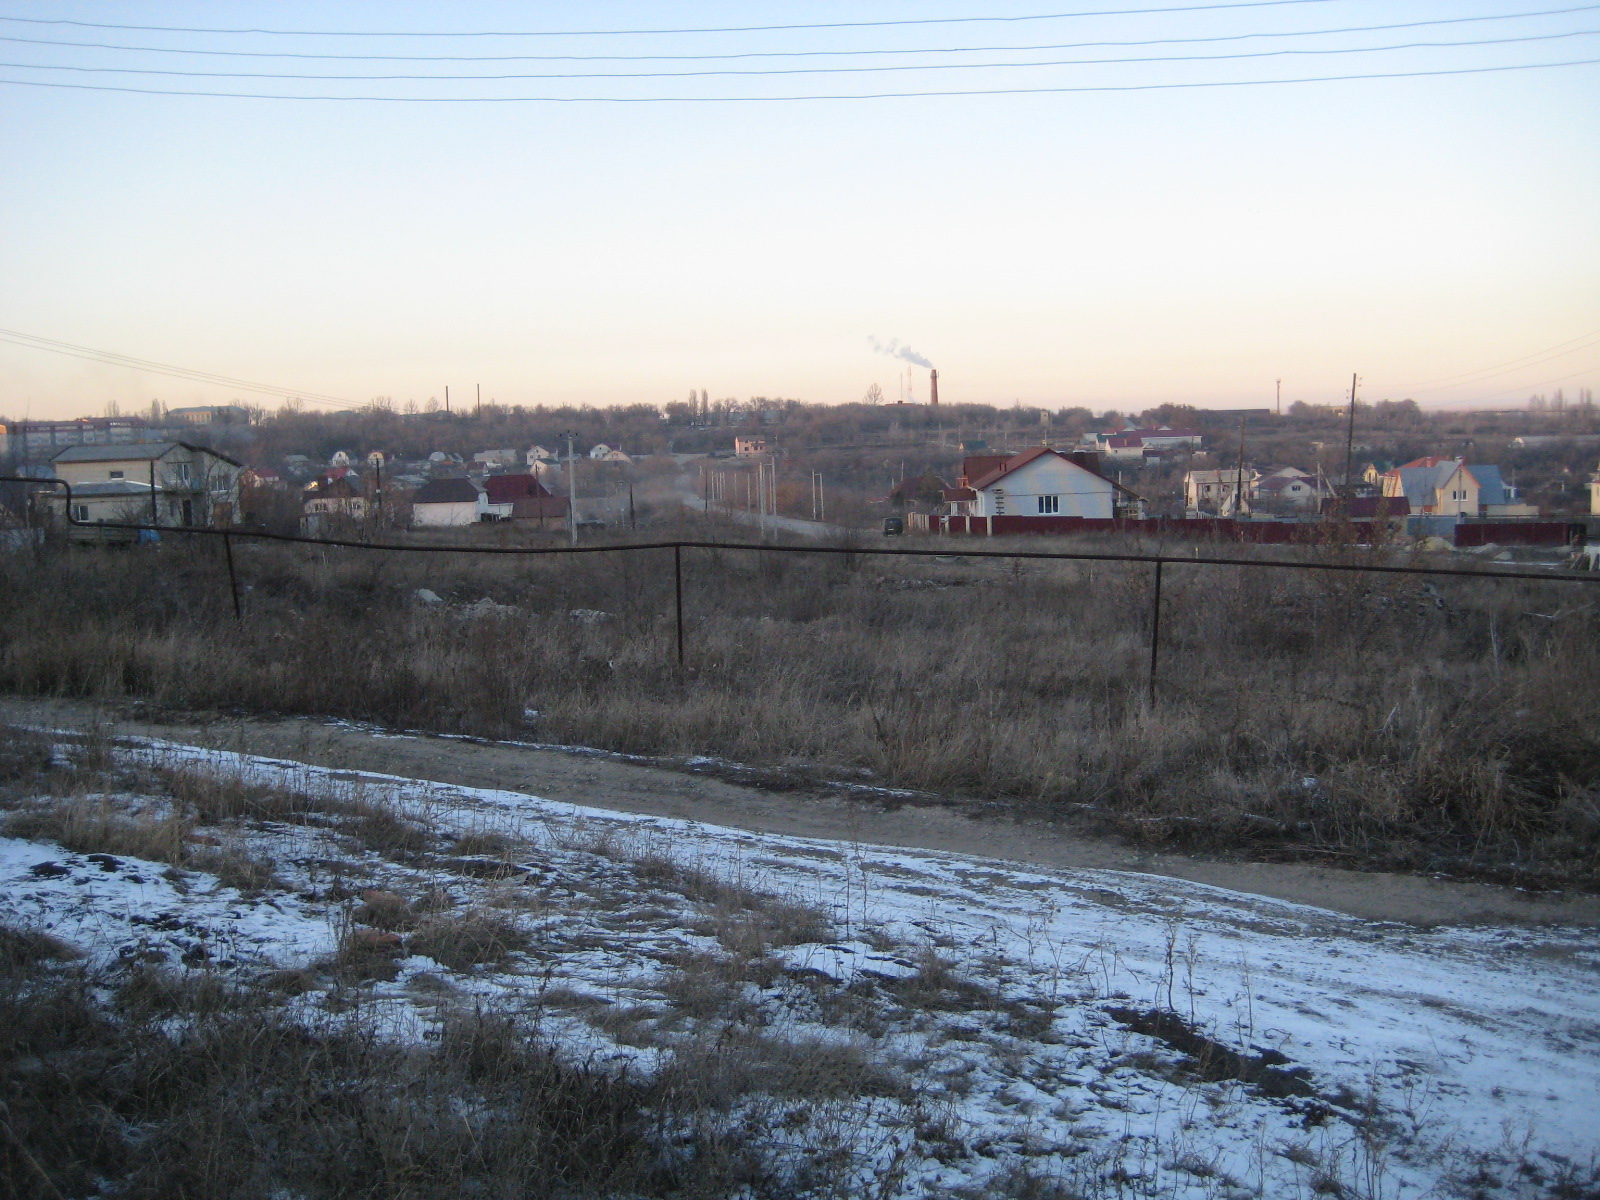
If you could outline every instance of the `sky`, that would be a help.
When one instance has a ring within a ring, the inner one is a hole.
[[[1166,402],[1253,407],[1341,399],[1359,372],[1359,396],[1450,407],[1508,407],[1561,387],[1569,398],[1600,381],[1600,64],[1479,72],[1477,68],[1600,59],[1600,5],[1568,0],[1294,0],[1187,11],[1201,0],[816,0],[804,3],[167,3],[0,0],[0,38],[0,68],[0,328],[0,414],[39,418],[238,400],[272,406],[292,392],[327,407],[482,396],[507,404],[661,404],[703,387],[714,397],[783,396],[824,403],[903,394],[908,361],[874,349],[898,344],[939,369],[941,400],[1131,411]],[[266,385],[259,393],[49,352],[11,332]],[[552,80],[288,80],[240,75],[636,74],[714,70],[768,74]],[[1515,38],[1533,41],[1192,61],[1193,57]],[[281,55],[569,56],[556,61],[358,61]],[[1089,59],[1183,58],[1179,61],[928,69],[931,63],[1023,63]],[[868,21],[921,23],[726,32],[635,32]],[[1411,77],[1196,87],[1170,85],[1404,73]],[[95,24],[294,31],[255,34],[95,28]],[[452,97],[450,102],[268,98],[306,96]],[[918,69],[775,75],[769,72],[891,65]],[[926,400],[927,370],[914,367],[909,398]],[[872,92],[1012,92],[858,98]],[[43,40],[209,53],[43,45]],[[247,93],[248,98],[85,89]]]

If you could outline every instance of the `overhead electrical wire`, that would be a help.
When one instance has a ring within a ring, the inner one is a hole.
[[[1517,13],[1468,16],[1374,25],[1170,38],[1109,40],[1061,43],[948,47],[759,51],[689,54],[580,55],[569,54],[513,55],[440,55],[334,54],[287,51],[230,50],[210,48],[137,46],[18,37],[0,35],[0,41],[17,44],[196,56],[293,59],[329,61],[472,62],[567,61],[710,61],[777,58],[891,56],[1042,51],[1105,48],[1132,48],[1160,45],[1212,44],[1263,39],[1315,37],[1558,16],[1600,10],[1600,3]]]
[[[582,104],[637,104],[758,103],[1061,94],[1083,94],[1231,88],[1336,82],[1448,77],[1598,65],[1600,58],[1583,58],[1550,62],[1520,63],[1458,68],[1261,79],[1239,79],[1130,84],[1075,85],[857,93],[821,93],[777,95],[681,96],[404,96],[231,92],[146,88],[118,85],[0,78],[0,85],[160,96],[295,101],[430,104],[508,104],[515,103]]]
[[[626,29],[483,31],[290,30],[284,29],[159,26],[92,22],[62,18],[0,16],[0,21],[123,31],[309,37],[388,37],[433,38],[623,36],[767,32],[1030,22],[1087,18],[1221,11],[1335,3],[1341,0],[1233,0],[1223,3],[1013,15],[1002,15],[717,27]]]
[[[354,75],[230,72],[216,72],[155,68],[58,65],[0,62],[0,69],[48,70],[99,74],[112,73],[197,78],[306,81],[408,81],[475,82],[699,78],[710,77],[762,77],[962,70],[977,70],[1166,63],[1203,63],[1271,58],[1342,55],[1432,49],[1510,45],[1600,35],[1600,28],[1513,37],[1449,42],[1416,42],[1376,46],[1335,48],[1311,47],[1236,52],[1210,55],[1175,55],[1057,60],[757,68],[708,68],[685,71],[609,72],[476,75],[410,74],[372,74]]]
[[[234,390],[292,398],[313,403],[352,407],[351,402],[346,399],[244,380],[180,366],[143,359],[10,330],[0,329],[0,342],[171,377],[220,386]]]
[[[1522,370],[1590,349],[1600,344],[1600,329],[1553,347],[1501,363],[1411,385],[1404,389],[1418,394],[1466,386],[1487,381],[1500,375]]]

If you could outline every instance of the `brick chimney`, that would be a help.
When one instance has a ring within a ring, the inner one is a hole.
[[[938,374],[936,369],[930,371],[930,406],[937,406],[939,402],[938,397]]]

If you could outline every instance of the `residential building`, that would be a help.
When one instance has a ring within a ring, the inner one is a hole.
[[[734,440],[734,454],[736,458],[748,458],[765,456],[767,452],[767,445],[764,437],[758,436],[736,436]]]
[[[1155,428],[1135,429],[1131,427],[1115,433],[1086,433],[1082,440],[1085,446],[1103,453],[1109,459],[1120,461],[1141,461],[1148,456],[1156,457],[1163,453],[1179,450],[1197,450],[1202,446],[1203,438],[1199,431],[1162,426]]]
[[[952,514],[977,517],[1002,516],[1050,516],[1111,519],[1120,509],[1139,501],[1134,493],[1098,473],[1094,456],[1086,454],[1066,455],[1048,447],[1038,447],[1013,456],[972,455],[965,460],[957,486],[943,492]]]
[[[480,518],[479,488],[470,480],[463,477],[433,478],[415,492],[411,500],[413,525],[419,527],[454,527],[477,523]]]
[[[492,521],[536,521],[542,526],[548,522],[564,522],[567,516],[568,505],[567,498],[553,495],[534,474],[494,475],[486,478],[479,508],[480,519]]]
[[[161,442],[124,445],[74,446],[59,451],[51,461],[57,477],[71,486],[74,520],[128,522],[175,526],[210,526],[232,524],[237,520],[238,480],[241,464],[222,453],[181,442]]]
[[[1600,468],[1591,476],[1589,485],[1590,495],[1590,514],[1600,514]]]
[[[509,468],[517,464],[519,456],[515,449],[510,448],[492,449],[476,452],[473,456],[473,462],[492,469],[497,468],[504,469]]]
[[[1261,476],[1254,468],[1227,468],[1190,470],[1186,472],[1184,481],[1185,507],[1186,511],[1212,514],[1236,507],[1236,493],[1242,491],[1243,499],[1248,502]]]
[[[215,405],[187,407],[168,409],[166,413],[167,420],[172,423],[182,425],[241,425],[249,423],[249,412],[241,405]]]
[[[47,462],[59,449],[81,445],[125,445],[146,443],[159,438],[159,431],[151,429],[146,419],[135,417],[85,418],[63,421],[24,421],[0,426],[0,456]]]
[[[1516,491],[1504,483],[1498,466],[1486,464],[1467,464],[1464,460],[1427,457],[1391,469],[1382,476],[1382,495],[1389,497],[1405,496],[1413,514],[1465,517],[1491,516],[1510,517],[1539,515],[1535,507],[1519,503]]]
[[[316,532],[341,519],[356,521],[364,520],[368,516],[369,506],[362,479],[347,466],[335,466],[305,486],[302,498],[303,525],[308,532]]]
[[[1317,509],[1323,500],[1333,494],[1325,482],[1296,467],[1283,467],[1257,479],[1247,496],[1261,508],[1270,511],[1307,511]]]

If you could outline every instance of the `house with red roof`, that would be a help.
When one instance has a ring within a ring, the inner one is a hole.
[[[483,481],[483,491],[480,502],[480,519],[487,521],[536,520],[542,525],[547,521],[565,521],[567,514],[567,499],[552,494],[533,474],[488,475]]]
[[[1140,501],[1132,491],[1098,473],[1097,455],[1086,453],[1065,454],[1048,447],[1037,447],[1015,455],[979,455],[966,458],[956,486],[943,492],[950,514],[981,518],[1010,516],[1112,519],[1120,510]]]

